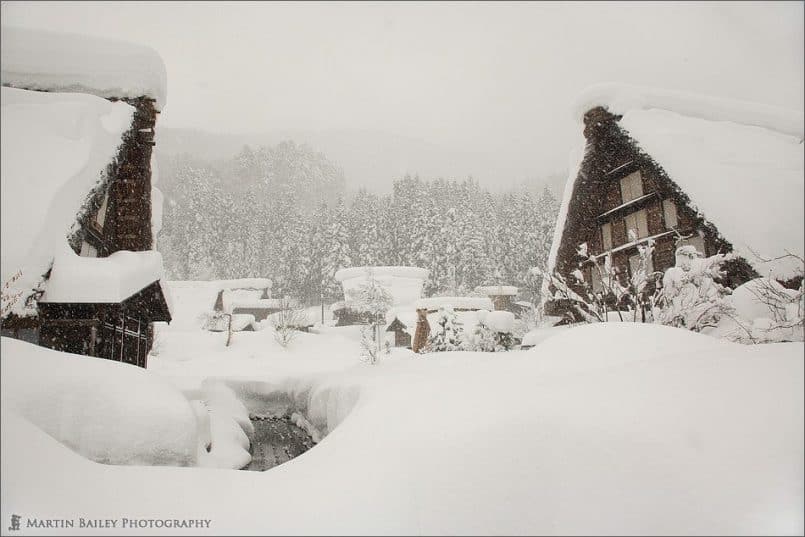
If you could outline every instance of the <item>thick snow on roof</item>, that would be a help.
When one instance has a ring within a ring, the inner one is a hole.
[[[757,257],[769,259],[784,255],[788,251],[801,256],[805,253],[803,227],[805,180],[803,164],[804,147],[799,138],[762,128],[721,121],[710,121],[663,110],[627,111],[620,123],[648,154],[657,161],[690,198],[693,206],[733,244],[737,252],[751,262],[761,275],[791,276],[797,265],[790,259],[767,263]]]
[[[428,276],[428,269],[413,267],[375,266],[377,267],[352,267],[339,270],[335,274],[335,279],[341,282],[346,298],[365,283],[368,271],[372,273],[374,279],[391,294],[395,306],[412,303],[421,297],[425,280]]]
[[[220,280],[214,280],[209,282],[219,290],[246,289],[264,289],[272,287],[272,280],[265,278],[241,278],[243,279]]]
[[[591,109],[600,106],[607,108],[611,113],[622,115],[630,111],[658,109],[672,111],[682,115],[712,121],[724,121],[760,127],[799,138],[803,138],[803,112],[790,110],[769,105],[679,91],[614,83],[604,83],[591,86],[584,90],[576,100],[573,112],[576,120],[581,121],[585,113]]]
[[[156,100],[156,107],[159,111],[165,106],[167,94],[167,79],[165,66],[159,54],[149,47],[115,40],[56,32],[9,27],[3,26],[2,31],[2,71],[0,77],[3,86],[45,91],[87,93],[102,97],[133,98],[145,96]]]
[[[107,166],[115,157],[123,135],[130,127],[134,108],[122,102],[111,102],[95,96],[83,94],[35,92],[2,87],[2,158],[0,162],[0,184],[2,248],[1,264],[3,283],[19,270],[22,274],[14,288],[28,290],[36,287],[51,264],[54,255],[65,247],[67,236],[91,190],[98,184]],[[17,303],[15,311],[21,308],[24,298]]]
[[[133,252],[129,251],[118,251],[105,258],[80,257],[66,247],[54,260],[52,272],[48,281],[46,291],[40,301],[55,303],[119,303],[151,284],[161,279],[163,275],[162,255],[156,251]]]
[[[334,276],[337,281],[341,282],[345,280],[359,277],[362,278],[366,276],[368,270],[370,270],[375,278],[386,276],[391,276],[405,278],[416,278],[424,280],[428,277],[428,270],[423,268],[402,266],[372,266],[368,267],[351,267],[338,270]]]
[[[455,309],[484,310],[494,310],[491,300],[487,297],[430,297],[419,299],[414,306],[418,309],[426,308],[430,310],[435,310],[441,307],[451,307]]]
[[[482,286],[476,287],[475,292],[482,294],[489,296],[515,296],[518,292],[518,288],[514,286],[502,285],[495,285],[491,286]]]
[[[622,116],[620,124],[690,198],[693,206],[707,220],[763,275],[789,277],[802,264],[790,258],[769,263],[761,261],[783,255],[788,252],[803,256],[803,188],[805,184],[803,162],[803,112],[788,111],[774,107],[711,97],[699,97],[690,94],[629,86],[601,85],[587,91],[579,101],[576,113],[601,105]],[[556,254],[565,223],[570,196],[584,154],[577,150],[565,190],[549,259],[549,269],[555,266]]]

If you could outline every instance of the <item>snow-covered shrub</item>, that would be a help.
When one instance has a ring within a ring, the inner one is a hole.
[[[467,343],[466,349],[483,352],[497,352],[510,350],[514,345],[514,338],[512,332],[514,325],[514,315],[506,311],[494,311],[492,312],[478,311],[478,323]]]
[[[436,324],[432,328],[428,343],[428,352],[453,351],[463,350],[463,327],[462,323],[458,321],[456,314],[451,306],[446,306],[439,309],[436,315]]]
[[[384,345],[380,343],[380,336],[382,328],[382,323],[378,322],[374,322],[361,328],[361,359],[371,364],[377,363],[381,352],[390,353],[390,348],[388,344]]]
[[[271,315],[271,323],[275,332],[275,340],[283,347],[287,347],[295,337],[301,327],[307,323],[307,316],[305,310],[298,307],[288,298],[283,298],[280,304],[280,310]]]
[[[805,323],[805,294],[802,283],[799,289],[787,289],[774,279],[768,278],[757,278],[745,283],[734,290],[727,300],[733,309],[732,315],[722,320],[712,334],[746,344],[791,341],[803,341],[803,334]]]
[[[732,315],[732,308],[724,298],[730,293],[729,289],[718,283],[718,279],[724,276],[721,267],[724,262],[732,258],[733,254],[718,254],[705,258],[692,246],[687,245],[677,248],[675,266],[667,269],[662,281],[663,287],[661,296],[654,313],[657,323],[684,328],[699,332],[706,328],[712,328],[718,325],[723,315]]]

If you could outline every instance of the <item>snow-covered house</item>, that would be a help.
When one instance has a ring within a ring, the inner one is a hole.
[[[652,262],[654,271],[663,271],[673,265],[676,247],[690,243],[703,255],[734,251],[739,257],[727,264],[727,284],[734,287],[760,274],[793,284],[802,262],[785,254],[803,255],[803,114],[767,106],[661,90],[606,84],[587,89],[576,107],[576,116],[583,121],[583,138],[574,152],[547,266],[573,283],[571,276],[579,267],[595,291],[602,289],[598,273],[589,266],[580,266],[579,249],[598,259],[609,256],[614,267],[626,278],[638,265],[637,246],[653,239],[655,246]]]
[[[337,281],[341,283],[346,301],[333,305],[333,314],[337,319],[337,326],[368,323],[368,317],[354,307],[350,307],[354,295],[367,280],[370,274],[376,283],[388,292],[392,300],[392,309],[405,305],[412,304],[421,297],[425,280],[429,273],[427,269],[402,266],[373,266],[371,267],[352,267],[340,269],[334,276]]]
[[[165,66],[157,53],[146,47],[84,36],[2,27],[2,173],[2,224],[3,334],[26,339],[54,349],[115,359],[143,366],[152,343],[151,321],[171,321],[169,298],[161,283],[163,272],[161,254],[152,250],[161,222],[161,195],[153,186],[152,156],[156,116],[166,102]]]
[[[255,321],[261,321],[267,318],[270,314],[280,311],[282,300],[271,297],[272,280],[264,278],[245,278],[232,280],[219,280],[214,283],[220,288],[214,305],[214,311],[228,313],[253,315]]]

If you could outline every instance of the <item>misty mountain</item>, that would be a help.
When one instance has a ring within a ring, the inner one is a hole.
[[[187,154],[207,162],[231,159],[241,152],[246,145],[253,149],[262,146],[274,146],[285,140],[291,140],[300,145],[307,145],[324,155],[343,169],[346,189],[353,190],[363,186],[382,194],[390,192],[394,180],[409,174],[429,178],[443,177],[453,179],[475,178],[481,184],[494,191],[504,190],[515,186],[525,186],[539,193],[546,185],[561,195],[566,176],[562,170],[548,177],[536,178],[535,174],[519,169],[494,154],[458,151],[419,139],[380,132],[354,129],[315,131],[293,130],[280,130],[246,134],[215,133],[192,129],[159,127],[157,131],[157,156],[161,165],[170,155]]]

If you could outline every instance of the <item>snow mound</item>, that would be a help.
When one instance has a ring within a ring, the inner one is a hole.
[[[735,308],[736,315],[745,320],[753,320],[759,318],[774,318],[776,314],[785,317],[785,311],[791,304],[796,308],[797,291],[785,288],[773,279],[763,278],[758,278],[749,281],[736,288],[732,293],[725,298],[726,302]]]
[[[81,257],[72,252],[68,247],[54,259],[53,269],[41,302],[62,303],[119,303],[151,284],[161,279],[163,274],[162,255],[156,251],[144,251],[140,252],[118,251],[104,258]]]
[[[535,346],[549,338],[558,334],[565,330],[569,329],[571,325],[562,325],[558,326],[554,326],[537,328],[531,330],[524,335],[521,342],[521,347],[525,349],[526,347],[530,348]]]
[[[24,89],[66,92],[86,93],[105,98],[127,98],[148,97],[156,100],[156,110],[162,110],[165,105],[167,96],[167,78],[165,65],[157,52],[148,47],[116,40],[64,33],[3,26],[2,31],[2,68],[0,79],[3,85]]]
[[[657,324],[604,322],[588,324],[575,325],[544,340],[528,351],[544,357],[543,366],[555,372],[579,372],[620,366],[635,362],[660,359],[669,356],[730,349],[740,350],[739,345],[687,330]]]
[[[487,327],[496,332],[511,333],[514,327],[515,317],[513,313],[506,311],[489,311],[481,320]]]
[[[2,87],[2,132],[7,134],[1,137],[0,182],[2,253],[0,259],[3,283],[19,270],[23,274],[14,287],[29,292],[38,286],[53,260],[54,255],[66,248],[66,238],[91,190],[100,182],[107,167],[115,158],[124,133],[130,128],[134,108],[122,102],[113,103],[92,95],[43,93]],[[17,302],[14,313],[23,314],[24,298]]]
[[[802,139],[804,123],[803,112],[791,110],[764,104],[658,88],[617,83],[599,83],[586,88],[577,98],[573,108],[574,119],[581,121],[586,112],[598,106],[606,108],[614,114],[623,115],[631,111],[658,109],[672,111],[682,115],[709,121],[730,122],[765,128]]]
[[[166,380],[144,369],[108,360],[57,352],[3,336],[2,341],[2,400],[4,408],[12,410],[76,452],[94,461],[110,464],[191,466],[195,464],[197,452],[197,429],[195,413],[183,395]]]

